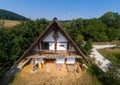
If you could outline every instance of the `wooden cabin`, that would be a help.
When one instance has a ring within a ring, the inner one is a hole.
[[[83,58],[87,63],[88,61],[85,57],[84,55],[75,43],[71,38],[65,31],[63,27],[61,27],[57,19],[58,18],[54,18],[50,25],[46,28],[44,32],[43,32],[29,48],[29,49],[25,51],[25,53],[21,56],[21,60],[27,53],[30,53],[29,57],[32,58],[33,61],[36,66],[36,64],[40,65],[40,64],[42,65],[46,63],[51,62],[55,63],[57,67],[58,66],[64,64],[66,64],[66,67],[69,67],[69,65],[73,65],[74,66],[80,58]]]

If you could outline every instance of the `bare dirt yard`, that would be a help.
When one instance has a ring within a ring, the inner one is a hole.
[[[45,68],[40,69],[40,68],[35,71],[32,71],[31,66],[31,64],[25,66],[20,72],[16,74],[13,80],[10,84],[11,85],[97,85],[92,76],[86,73],[85,73],[82,69],[79,73],[71,71],[67,72],[67,71],[63,65],[63,68],[61,69],[57,69],[55,68],[55,64],[54,64],[50,63],[52,64],[47,64],[43,67]]]

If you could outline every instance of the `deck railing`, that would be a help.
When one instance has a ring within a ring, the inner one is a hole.
[[[76,52],[71,50],[38,50],[33,53],[39,53],[40,55],[51,54],[58,54],[63,55],[64,54],[65,55],[69,55],[76,54]]]

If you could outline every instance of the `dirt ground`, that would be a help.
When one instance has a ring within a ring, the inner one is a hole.
[[[25,66],[19,73],[15,75],[15,77],[11,83],[10,85],[97,85],[93,83],[95,82],[93,81],[94,82],[90,82],[92,81],[91,76],[86,73],[82,70],[81,69],[79,73],[69,70],[71,71],[68,72],[64,64],[62,67],[62,69],[57,68],[56,69],[55,64],[51,63],[48,64],[46,64],[42,69],[40,68],[34,71],[32,71],[31,66],[32,68],[31,64]]]

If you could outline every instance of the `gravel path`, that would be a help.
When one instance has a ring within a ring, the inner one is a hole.
[[[92,53],[91,53],[90,57],[92,57],[95,61],[96,64],[105,72],[106,72],[108,71],[108,67],[111,62],[108,60],[102,55],[97,51],[97,49],[101,49],[108,48],[116,46],[117,45],[93,45]]]

